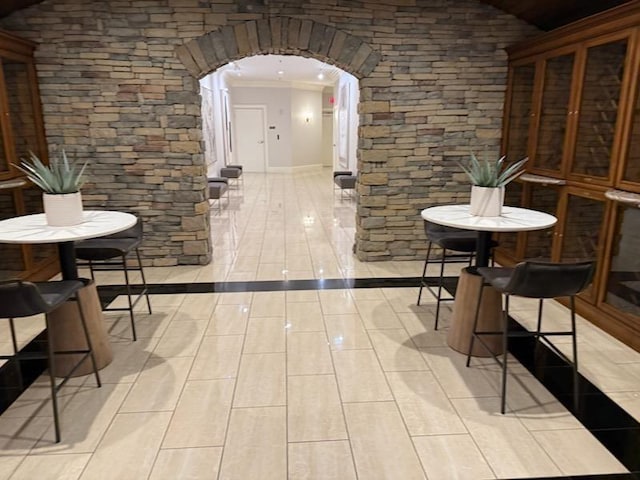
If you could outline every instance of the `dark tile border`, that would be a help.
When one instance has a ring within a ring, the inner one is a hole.
[[[510,343],[510,352],[622,463],[633,473],[621,474],[552,477],[579,480],[640,480],[640,423],[632,417],[588,380],[580,375],[580,395],[577,412],[574,410],[571,392],[571,367],[544,344],[532,338],[514,338]],[[149,284],[149,295],[279,291],[419,287],[421,277],[387,277],[389,278],[295,280],[277,281],[178,283]],[[9,386],[17,384],[16,369],[12,362],[8,362],[0,368],[0,392],[11,392],[0,394],[0,414],[20,395],[16,388]],[[103,307],[109,304],[118,296],[126,293],[125,285],[106,285],[97,287]],[[42,360],[23,367],[23,382],[25,390],[44,370],[47,364]],[[445,279],[445,288],[455,295],[455,277]],[[42,334],[24,349],[41,349]],[[437,278],[427,278],[428,285],[437,286]],[[522,329],[521,325],[511,318],[512,327]],[[142,287],[134,287],[134,292],[140,292]]]

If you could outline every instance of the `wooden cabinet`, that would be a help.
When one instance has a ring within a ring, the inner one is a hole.
[[[640,193],[640,2],[633,2],[545,34],[528,42],[509,48],[509,84],[506,98],[502,151],[512,161],[528,155],[527,175],[507,189],[506,204],[521,205],[558,216],[557,226],[547,231],[521,233],[516,237],[502,238],[496,259],[508,264],[527,258],[541,258],[557,261],[592,259],[598,264],[593,285],[579,297],[581,314],[640,351],[640,263],[640,242],[636,241],[640,230],[640,201],[628,200],[628,194]],[[624,191],[618,196],[607,194],[615,190]]]
[[[20,171],[13,166],[32,151],[46,161],[47,152],[36,73],[33,57],[35,45],[6,33],[0,32],[0,220],[19,215],[42,212],[41,191],[25,181]],[[46,279],[58,270],[55,247],[51,245],[9,245],[0,243],[0,280],[12,278]]]

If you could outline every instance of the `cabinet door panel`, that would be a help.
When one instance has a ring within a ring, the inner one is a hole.
[[[0,243],[0,258],[2,261],[0,264],[0,281],[19,277],[22,272],[25,268],[25,264],[23,259],[22,246],[15,244],[10,244]],[[13,190],[9,189],[0,189],[0,220],[8,219],[16,216],[16,203],[15,205]]]
[[[526,232],[525,253],[525,258],[551,260],[554,235],[554,228]],[[559,200],[559,189],[536,184],[530,186],[531,191],[530,208],[534,210],[541,211],[556,216]]]
[[[586,61],[574,155],[572,166],[572,173],[593,177],[608,178],[610,173],[611,155],[616,128],[621,88],[627,51],[627,39],[617,41],[591,47],[587,49]]]
[[[640,188],[640,80],[636,86],[635,99],[632,112],[630,133],[629,135],[627,155],[625,160],[623,173],[622,177],[624,181],[631,182]]]
[[[590,260],[598,261],[599,246],[603,240],[601,236],[603,222],[605,217],[606,205],[603,200],[576,195],[569,193],[568,198],[567,209],[565,218],[561,252],[561,261],[568,262]],[[588,297],[593,301],[593,294],[594,288],[592,284],[582,295],[584,299]]]
[[[514,67],[512,71],[511,92],[511,96],[509,109],[508,130],[508,134],[505,151],[508,161],[516,161],[528,155],[528,145],[532,108],[532,100],[535,72],[535,64],[527,64]]]
[[[505,189],[505,197],[504,204],[508,206],[514,206],[518,207],[522,205],[523,186],[519,181],[508,183]],[[517,253],[517,244],[518,234],[514,232],[508,232],[498,234],[499,248],[510,256],[515,257]]]
[[[626,206],[619,206],[613,239],[613,244],[610,261],[610,267],[607,278],[605,297],[605,302],[620,311],[637,316],[640,316],[640,209]]]
[[[2,66],[6,88],[9,111],[9,117],[13,134],[13,141],[16,155],[16,159],[10,159],[11,162],[18,163],[20,158],[28,158],[29,150],[39,153],[38,142],[38,128],[36,123],[32,93],[32,85],[29,74],[29,66],[25,63],[17,60],[3,59]]]
[[[0,175],[4,172],[9,172],[9,167],[10,161],[9,163],[8,157],[5,151],[5,144],[1,128],[0,131]],[[4,115],[3,116],[0,107],[0,125],[3,119]]]
[[[560,172],[562,162],[563,150],[571,92],[572,75],[575,55],[572,53],[551,58],[546,61],[545,72],[536,150],[534,165],[536,169]]]

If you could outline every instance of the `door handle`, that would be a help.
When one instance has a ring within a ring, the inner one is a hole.
[[[264,140],[260,140],[259,139],[258,144],[264,144]]]

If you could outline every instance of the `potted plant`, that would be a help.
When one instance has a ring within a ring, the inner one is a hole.
[[[472,182],[470,209],[471,215],[484,216],[500,216],[504,198],[504,186],[524,172],[524,165],[528,159],[528,156],[507,166],[504,163],[507,156],[503,156],[494,162],[488,160],[486,156],[483,160],[479,160],[472,152],[467,165],[459,164]]]
[[[60,159],[52,159],[47,166],[31,151],[29,160],[22,159],[21,165],[13,165],[24,173],[31,182],[43,190],[43,204],[47,223],[52,226],[69,226],[82,223],[83,219],[82,201],[80,189],[83,183],[83,175],[87,162],[82,165],[68,160],[66,153],[63,148]]]

